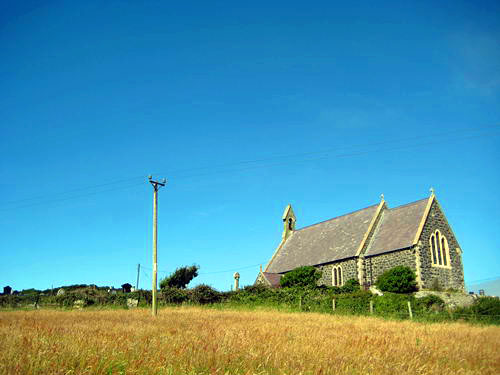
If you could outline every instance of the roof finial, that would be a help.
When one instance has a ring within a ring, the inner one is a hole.
[[[260,271],[262,274],[262,265],[260,265]]]
[[[433,187],[430,188],[431,196],[435,195],[435,191]]]
[[[383,200],[384,202],[384,196],[383,192],[380,196],[382,202]]]

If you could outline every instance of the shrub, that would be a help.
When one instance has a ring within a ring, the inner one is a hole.
[[[180,304],[184,302],[188,301],[189,298],[188,291],[184,290],[185,289],[173,288],[168,287],[162,289],[161,294],[165,303],[176,304]]]
[[[385,292],[402,293],[410,293],[416,291],[416,278],[415,274],[409,267],[403,266],[397,266],[383,273],[377,280],[376,285],[380,290]]]
[[[387,314],[391,315],[395,314],[400,317],[407,316],[408,312],[408,300],[413,304],[414,299],[412,296],[388,292],[381,296],[373,296],[374,305],[374,309],[375,313],[384,315]]]
[[[319,271],[315,268],[311,266],[302,266],[304,267],[299,267],[287,273],[281,278],[280,283],[281,287],[316,287],[316,282],[320,279],[321,275]]]
[[[221,296],[219,292],[210,286],[205,284],[200,284],[191,290],[191,301],[195,303],[202,304],[210,304],[220,302]]]
[[[349,280],[345,282],[343,286],[340,287],[341,294],[342,293],[352,293],[356,291],[360,290],[360,285],[358,280],[354,279],[349,279]]]
[[[481,315],[488,315],[493,316],[500,317],[500,299],[495,297],[479,297],[472,306],[471,309],[474,313]]]
[[[190,282],[198,275],[199,266],[193,265],[189,267],[188,266],[177,268],[172,274],[165,278],[161,280],[160,285],[160,289],[169,288],[174,288],[185,289]]]
[[[256,284],[252,285],[248,285],[241,289],[239,289],[248,293],[262,293],[267,291],[271,289],[270,288],[264,285],[260,284]]]
[[[430,294],[432,295],[428,295],[421,298],[416,299],[416,307],[425,310],[431,310],[438,311],[443,310],[445,304],[444,300],[437,296]]]
[[[336,304],[336,309],[339,311],[343,311],[352,313],[357,314],[366,314],[369,310],[369,301],[373,297],[371,293],[367,291],[362,291],[360,290],[353,293],[347,294],[343,294],[335,296]]]

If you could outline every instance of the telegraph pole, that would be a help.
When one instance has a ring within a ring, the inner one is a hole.
[[[140,264],[138,264],[137,271],[137,277],[136,286],[136,290],[140,289],[138,288],[139,282],[140,268]]]
[[[157,315],[157,217],[158,195],[158,188],[166,185],[166,179],[163,179],[161,182],[152,180],[151,174],[148,178],[154,189],[153,192],[153,266],[152,289],[152,315],[155,316]]]

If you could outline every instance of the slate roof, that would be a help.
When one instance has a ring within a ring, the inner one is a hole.
[[[264,276],[271,286],[271,287],[275,288],[280,287],[280,280],[283,275],[277,273],[263,272],[262,271],[263,276]]]
[[[413,245],[413,241],[427,206],[428,198],[394,208],[383,210],[381,218],[367,249],[365,253],[366,256],[376,255],[390,251],[407,248]]]
[[[321,264],[355,256],[364,235],[367,231],[371,221],[377,209],[378,204],[310,226],[302,228],[293,232],[268,266],[265,272],[277,273],[281,273],[289,271],[300,266]]]
[[[379,205],[377,204],[363,209],[294,231],[278,251],[270,262],[265,273],[284,273],[300,266],[311,265],[316,265],[333,262],[339,260],[355,257],[372,220],[376,214]],[[390,209],[386,208],[382,210],[380,219],[373,231],[373,235],[367,247],[365,256],[372,256],[412,246],[420,223],[424,215],[428,200],[428,198]]]

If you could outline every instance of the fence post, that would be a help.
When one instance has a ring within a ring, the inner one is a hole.
[[[334,298],[332,300],[332,308],[334,312],[336,308],[336,302]]]
[[[370,314],[373,314],[373,300],[368,301],[370,302]]]
[[[299,296],[299,310],[302,310],[302,296]]]
[[[410,319],[413,319],[413,315],[410,301],[407,302],[408,306],[409,315]]]

